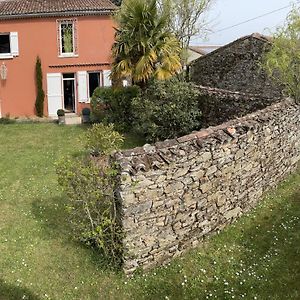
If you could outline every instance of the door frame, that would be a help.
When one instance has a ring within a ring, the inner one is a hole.
[[[64,82],[67,81],[73,81],[74,91],[74,100],[73,98],[74,104],[74,113],[77,113],[77,85],[76,74],[72,72],[68,73],[63,73],[61,74],[62,82],[62,106],[65,111],[65,107],[64,90]],[[64,78],[64,74],[74,74],[73,78]]]

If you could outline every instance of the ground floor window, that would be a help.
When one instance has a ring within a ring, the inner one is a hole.
[[[91,98],[96,88],[101,86],[101,79],[100,72],[89,72],[88,75],[89,93],[89,97]]]

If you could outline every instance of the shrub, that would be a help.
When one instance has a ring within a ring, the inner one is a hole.
[[[165,81],[157,81],[152,83],[144,92],[144,93],[134,99],[132,108],[135,113],[135,124],[138,132],[145,135],[146,139],[150,142],[177,137],[190,133],[193,129],[199,129],[201,113],[198,106],[198,98],[200,93],[195,85],[176,79]]]
[[[105,88],[96,88],[94,92],[91,100],[92,118],[94,121],[99,122],[105,122],[107,121],[108,109],[108,104],[113,96],[112,97],[113,89],[108,87],[103,87]]]
[[[132,99],[138,96],[140,91],[139,87],[135,86],[128,86],[130,87],[114,88],[100,88],[96,89],[93,95],[91,104],[93,116],[94,120],[101,121],[105,123],[114,123],[116,127],[119,131],[128,131],[132,126],[133,120],[132,103]]]
[[[65,116],[65,111],[62,109],[58,109],[57,112],[57,116]]]
[[[89,116],[91,114],[91,110],[90,109],[86,107],[87,108],[83,108],[82,111],[82,115],[87,116]]]
[[[16,120],[14,119],[12,119],[8,116],[0,118],[0,124],[12,124],[16,123]]]
[[[115,196],[114,191],[116,190],[117,172],[116,168],[107,155],[111,153],[115,148],[118,149],[121,145],[123,141],[123,137],[118,133],[113,130],[113,125],[106,126],[103,124],[94,124],[92,128],[87,131],[85,140],[86,142],[85,148],[91,150],[99,156],[97,158],[86,155],[75,158],[66,158],[57,163],[56,171],[58,175],[58,181],[65,191],[68,197],[67,209],[69,220],[74,232],[74,237],[78,240],[95,247],[102,251],[107,258],[112,262],[119,265],[122,263],[122,232],[120,222],[119,204]]]
[[[95,156],[104,155],[109,155],[112,151],[120,149],[124,141],[124,137],[116,131],[114,129],[114,125],[112,124],[107,125],[101,124],[93,124],[92,128],[88,129],[85,139],[85,145],[86,149],[90,151],[91,154]]]
[[[94,161],[88,158],[75,158],[70,159],[65,159],[57,164],[57,171],[59,184],[63,187],[68,199],[66,208],[68,214],[68,218],[73,230],[74,238],[90,246],[95,247],[101,251],[109,261],[117,265],[122,264],[122,245],[121,241],[122,235],[118,210],[118,204],[115,199],[114,194],[116,178],[116,170],[110,166],[105,158],[96,164]]]

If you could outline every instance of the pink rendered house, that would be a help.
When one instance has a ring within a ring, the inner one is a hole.
[[[46,116],[55,116],[58,109],[63,109],[67,112],[80,114],[83,107],[89,106],[91,95],[97,86],[111,86],[110,80],[111,48],[114,41],[114,23],[111,16],[117,7],[108,0],[0,0],[0,117],[8,114],[12,116],[33,116],[35,112],[36,87],[35,78],[35,64],[38,55],[41,59],[43,75],[43,87],[46,95],[44,112]]]

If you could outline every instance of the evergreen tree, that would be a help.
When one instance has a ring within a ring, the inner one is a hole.
[[[36,115],[40,117],[43,117],[44,109],[44,102],[45,94],[43,88],[43,79],[42,70],[41,61],[39,57],[37,57],[36,64],[36,77],[37,95],[35,105]]]

